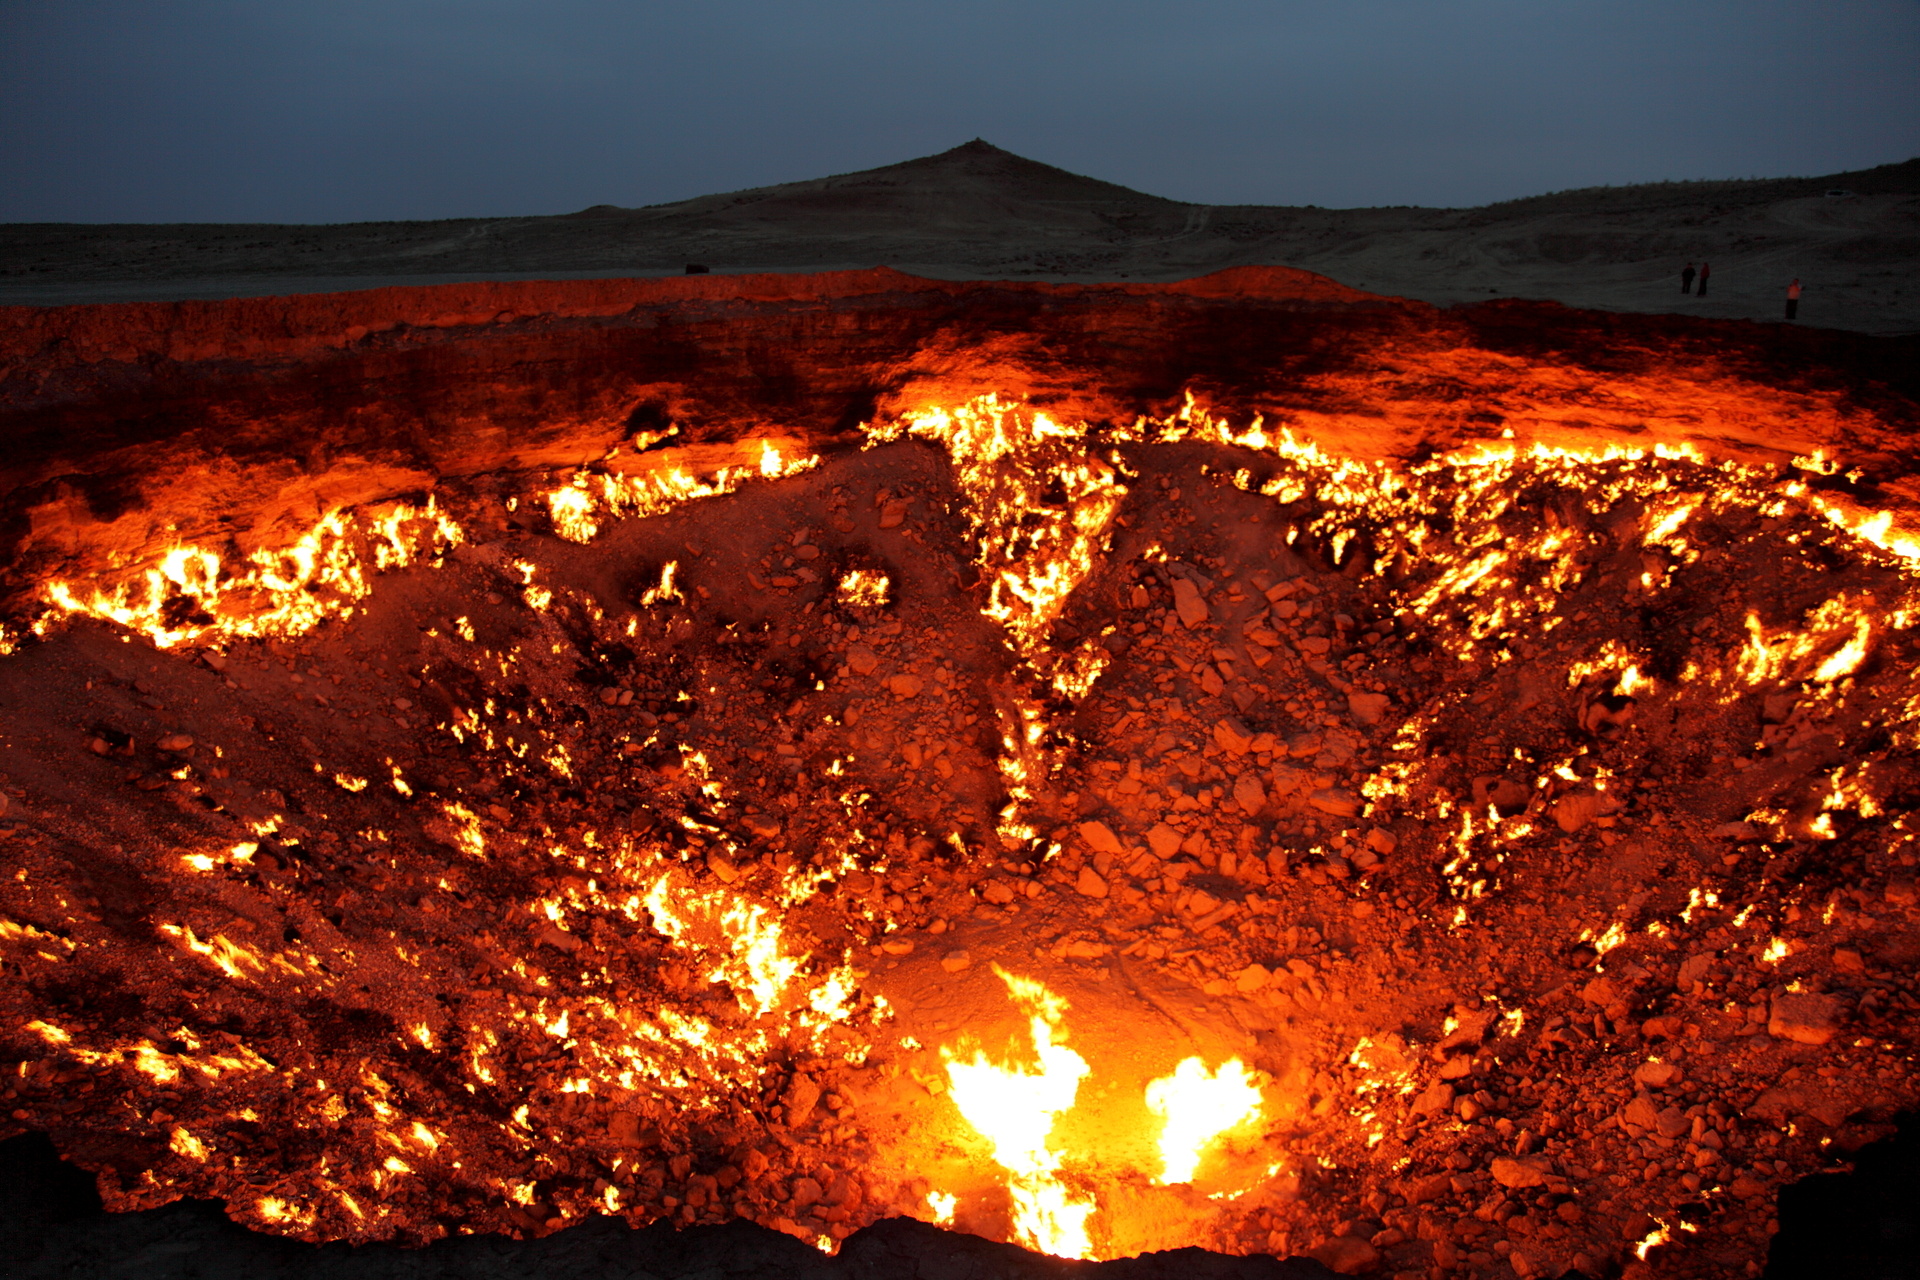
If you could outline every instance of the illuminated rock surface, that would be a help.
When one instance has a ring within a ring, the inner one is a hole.
[[[1633,1265],[1717,1277],[1765,1257],[1772,1190],[1873,1140],[1914,1100],[1915,795],[1912,342],[1500,306],[1444,314],[1270,269],[1157,287],[951,285],[892,274],[484,288],[0,316],[7,551],[0,1055],[8,1130],[44,1129],[121,1210],[210,1196],[246,1225],[312,1240],[427,1240],[455,1232],[542,1236],[603,1213],[688,1224],[746,1218],[822,1246],[898,1214],[1094,1258],[1177,1248],[1315,1254],[1340,1267],[1526,1276]]]

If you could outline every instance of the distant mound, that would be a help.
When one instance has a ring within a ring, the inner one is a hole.
[[[1054,203],[1104,204],[1121,203],[1183,204],[1019,156],[978,138],[938,154],[871,169],[681,202],[680,207],[715,201],[767,200],[801,197],[826,190],[873,195],[895,191],[960,195],[998,195]]]
[[[1682,181],[1579,188],[1499,202],[1484,208],[1506,214],[1564,209],[1585,212],[1641,211],[1713,203],[1744,205],[1827,196],[1831,193],[1853,196],[1888,195],[1920,195],[1920,157],[1905,161],[1821,176]]]
[[[1133,228],[1130,224],[1168,222],[1176,230],[1190,206],[1031,160],[977,139],[935,155],[872,169],[622,211],[631,220],[674,226],[693,219],[721,231],[777,230],[782,235],[841,237],[851,232],[871,233],[993,236],[1013,227],[1041,227],[1050,231],[1088,233]],[[571,217],[616,216],[602,205]]]

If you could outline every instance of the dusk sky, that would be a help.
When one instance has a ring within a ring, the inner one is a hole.
[[[930,4],[904,0],[679,0],[0,0],[0,221],[310,221],[558,213],[602,202],[633,206],[861,169],[941,151],[978,136],[1022,155],[1163,196],[1208,203],[1472,205],[1570,187],[1687,178],[1829,174],[1920,155],[1920,2],[1892,0],[988,0]]]

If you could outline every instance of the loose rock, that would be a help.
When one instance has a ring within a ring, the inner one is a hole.
[[[1176,612],[1183,626],[1190,630],[1204,625],[1210,618],[1209,608],[1196,585],[1186,578],[1176,578],[1172,581]]]
[[[1367,1240],[1352,1236],[1339,1236],[1328,1240],[1308,1250],[1308,1255],[1339,1275],[1361,1275],[1373,1269],[1379,1261],[1379,1251]]]
[[[1490,1172],[1494,1180],[1503,1186],[1514,1189],[1530,1188],[1544,1185],[1553,1171],[1552,1163],[1547,1157],[1535,1155],[1514,1157],[1496,1156],[1491,1163]]]
[[[1230,717],[1218,721],[1213,728],[1213,737],[1221,747],[1237,755],[1245,755],[1250,750],[1254,736],[1240,720]]]
[[[795,1073],[782,1100],[785,1111],[786,1124],[795,1128],[803,1123],[813,1110],[819,1099],[821,1091],[817,1083],[804,1073]]]
[[[1314,791],[1309,798],[1309,802],[1313,808],[1333,816],[1342,817],[1356,816],[1359,811],[1358,801],[1348,792],[1333,787]]]
[[[1804,1044],[1821,1045],[1828,1043],[1836,1034],[1843,1019],[1844,1007],[1839,999],[1830,995],[1785,993],[1772,997],[1768,1031],[1772,1036]]]
[[[1376,725],[1383,719],[1387,710],[1391,705],[1391,699],[1384,693],[1365,693],[1355,692],[1348,695],[1349,710],[1355,720],[1362,725]]]
[[[1682,1080],[1684,1072],[1678,1064],[1650,1062],[1642,1064],[1633,1071],[1633,1078],[1636,1083],[1652,1088],[1668,1088]]]
[[[1241,775],[1235,780],[1233,795],[1236,802],[1247,816],[1255,816],[1265,807],[1267,799],[1263,786],[1258,776],[1250,771]]]

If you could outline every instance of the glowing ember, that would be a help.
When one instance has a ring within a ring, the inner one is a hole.
[[[603,519],[640,517],[661,514],[685,502],[728,494],[752,479],[773,479],[798,474],[819,465],[819,457],[808,456],[787,460],[772,441],[761,441],[752,461],[718,468],[706,481],[686,467],[671,463],[635,474],[601,470],[580,470],[566,486],[545,494],[545,502],[554,533],[568,541],[589,543],[601,532]]]
[[[184,546],[167,551],[157,566],[115,586],[79,591],[62,580],[46,584],[45,597],[60,615],[83,614],[109,620],[145,635],[159,648],[244,637],[298,636],[329,618],[351,618],[357,603],[372,591],[368,571],[385,571],[436,558],[465,540],[464,531],[429,499],[422,508],[398,503],[357,513],[331,512],[303,537],[285,548],[256,551],[239,564],[210,549]]]
[[[1671,1234],[1666,1224],[1656,1221],[1655,1227],[1634,1244],[1632,1250],[1636,1260],[1645,1261],[1649,1253],[1655,1249],[1670,1242]]]
[[[1068,426],[1016,402],[989,394],[954,408],[932,408],[873,429],[874,439],[888,440],[903,433],[937,440],[948,449],[979,540],[978,560],[988,577],[988,595],[981,611],[1006,627],[1023,655],[1040,666],[1065,693],[1084,694],[1097,674],[1084,671],[1088,655],[1049,658],[1041,643],[1070,596],[1093,569],[1094,556],[1126,491],[1115,465],[1087,450],[1085,426]]]
[[[1148,1109],[1163,1118],[1164,1126],[1158,1143],[1164,1167],[1157,1180],[1162,1183],[1190,1183],[1205,1151],[1219,1136],[1259,1118],[1261,1096],[1240,1060],[1231,1058],[1210,1072],[1200,1057],[1189,1057],[1180,1062],[1172,1074],[1152,1081],[1145,1092]]]
[[[851,607],[867,609],[877,609],[888,603],[891,585],[887,575],[872,570],[854,569],[841,576],[837,589],[837,596],[841,603]]]

